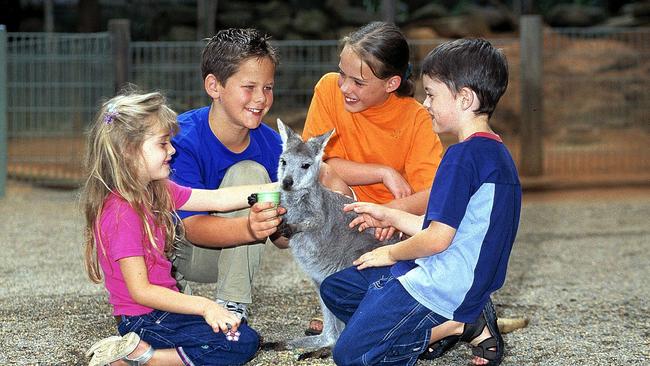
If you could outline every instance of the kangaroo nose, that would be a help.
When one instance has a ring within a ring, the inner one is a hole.
[[[290,177],[285,177],[282,182],[282,188],[285,190],[290,190],[294,182],[293,181],[292,177],[288,176]]]

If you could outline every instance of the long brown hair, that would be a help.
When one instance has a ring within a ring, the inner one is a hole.
[[[103,280],[97,257],[107,253],[102,244],[102,234],[99,230],[99,221],[105,200],[111,193],[117,194],[133,208],[141,219],[143,232],[147,234],[148,240],[142,240],[146,251],[160,250],[155,243],[153,228],[148,224],[147,215],[152,215],[156,225],[164,229],[165,239],[164,253],[170,255],[175,234],[174,227],[175,223],[172,199],[168,191],[166,180],[143,182],[139,179],[139,171],[143,163],[142,146],[147,136],[157,129],[169,130],[172,135],[178,131],[175,112],[167,106],[164,96],[158,92],[144,93],[126,91],[103,103],[88,133],[85,161],[86,179],[81,195],[81,207],[85,217],[84,239],[85,249],[84,259],[86,270],[91,281],[99,283]]]

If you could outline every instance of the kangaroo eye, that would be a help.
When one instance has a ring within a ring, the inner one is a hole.
[[[280,159],[280,163],[282,166],[286,166],[286,161],[284,159]]]
[[[306,164],[302,164],[301,167],[303,169],[307,169],[312,165],[308,163],[304,163]]]

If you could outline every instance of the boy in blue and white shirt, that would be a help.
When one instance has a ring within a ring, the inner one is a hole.
[[[516,168],[510,154],[498,135],[493,132],[488,123],[498,101],[507,88],[508,72],[505,56],[487,41],[465,39],[444,43],[429,53],[423,62],[423,81],[426,98],[423,104],[432,116],[434,132],[455,134],[460,142],[448,148],[436,174],[431,191],[427,211],[424,217],[369,203],[355,202],[344,209],[360,214],[350,225],[361,230],[371,227],[394,227],[411,237],[399,243],[378,248],[361,256],[350,267],[327,278],[321,285],[321,295],[328,308],[347,325],[334,348],[334,361],[339,365],[369,365],[380,364],[413,365],[429,345],[440,340],[469,342],[472,346],[474,365],[499,365],[503,356],[503,342],[496,323],[496,314],[488,297],[504,284],[508,260],[518,227],[521,204],[521,188]]]

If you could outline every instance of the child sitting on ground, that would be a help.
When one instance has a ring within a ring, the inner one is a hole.
[[[507,86],[508,76],[506,57],[485,40],[462,40],[444,43],[433,50],[423,61],[424,106],[433,117],[433,128],[436,133],[452,133],[460,142],[448,148],[436,173],[425,217],[370,203],[356,202],[344,208],[360,214],[349,226],[363,230],[369,227],[394,227],[411,237],[399,243],[378,248],[361,256],[348,268],[326,278],[321,286],[321,295],[328,308],[346,324],[332,354],[337,365],[371,365],[389,361],[401,365],[413,365],[431,343],[444,339],[472,343],[474,365],[497,365],[502,361],[504,347],[490,295],[504,284],[509,257],[518,227],[521,203],[521,187],[512,157],[498,135],[493,132],[488,122]]]
[[[201,364],[243,364],[252,359],[259,346],[259,334],[236,316],[212,300],[179,292],[171,272],[170,256],[175,235],[176,209],[228,211],[248,207],[247,198],[253,192],[276,189],[275,184],[263,184],[211,190],[189,189],[168,180],[171,156],[176,152],[169,140],[178,130],[175,113],[166,106],[164,97],[158,93],[124,93],[103,104],[89,134],[86,160],[88,175],[82,195],[82,205],[86,219],[85,232],[85,263],[90,279],[98,284],[103,279],[122,337],[113,336],[98,342],[89,349],[90,365],[106,365],[144,364],[150,361],[168,365]],[[257,215],[255,222],[266,225],[271,232],[280,222],[279,214],[285,211],[268,203],[258,203],[252,207],[249,215]]]

